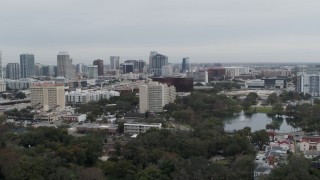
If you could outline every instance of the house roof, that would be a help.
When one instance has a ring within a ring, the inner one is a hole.
[[[304,136],[306,137],[302,137],[301,142],[316,143],[320,143],[320,137],[316,136],[318,137],[308,136]]]

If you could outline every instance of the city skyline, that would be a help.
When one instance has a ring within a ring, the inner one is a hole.
[[[313,0],[306,2],[295,0],[275,1],[277,0],[263,1],[245,0],[241,1],[231,0],[222,1],[218,0],[204,0],[200,1],[184,0],[167,0],[151,3],[146,0],[131,1],[125,0],[120,2],[114,1],[97,1],[71,0],[46,2],[38,0],[25,1],[21,0],[1,1],[0,6],[4,7],[1,12],[2,29],[0,34],[3,63],[18,62],[19,54],[26,53],[35,54],[35,61],[44,64],[54,64],[56,53],[62,51],[68,51],[76,63],[88,63],[95,59],[102,59],[108,62],[109,56],[120,56],[122,60],[137,59],[148,61],[149,52],[154,50],[167,56],[170,63],[179,63],[183,57],[190,57],[190,61],[207,63],[214,62],[226,63],[257,62],[317,62],[320,58],[320,52],[318,47],[320,43],[319,28],[317,18],[320,14],[318,10],[320,2]]]

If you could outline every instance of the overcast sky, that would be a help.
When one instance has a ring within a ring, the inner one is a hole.
[[[175,63],[180,62],[183,57],[190,57],[190,62],[218,62],[222,63],[237,62],[320,62],[320,0],[314,0],[0,0],[0,50],[2,50],[3,66],[10,62],[19,62],[19,53],[34,53],[36,62],[47,64],[56,64],[56,56],[59,51],[68,51],[75,63],[84,63],[91,64],[93,59],[101,58],[108,64],[110,55],[118,55],[122,61],[129,59],[140,59],[147,60],[150,51],[154,50],[169,57],[169,62]]]

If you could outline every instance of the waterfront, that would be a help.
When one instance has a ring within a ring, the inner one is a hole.
[[[263,129],[266,129],[266,125],[271,123],[274,121],[271,117],[264,113],[255,113],[251,115],[245,115],[242,111],[241,113],[234,115],[235,116],[225,118],[224,123],[225,121],[225,129],[226,131],[230,131],[242,129],[245,127],[250,127],[252,132]],[[283,133],[297,131],[290,125],[288,125],[285,118],[282,119],[284,120],[279,120],[275,121],[280,125],[278,131],[277,129],[274,131]]]

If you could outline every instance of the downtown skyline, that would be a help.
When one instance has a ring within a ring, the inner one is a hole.
[[[107,63],[110,56],[120,56],[121,61],[132,59],[148,60],[149,52],[154,50],[167,56],[170,63],[180,63],[183,57],[189,57],[191,62],[213,63],[272,62],[317,62],[320,58],[320,42],[318,18],[320,14],[318,10],[320,2],[313,0],[308,1],[288,0],[278,1],[274,0],[266,1],[245,0],[241,1],[231,0],[220,1],[216,0],[204,0],[200,1],[182,0],[151,2],[144,0],[131,1],[125,0],[120,2],[95,0],[91,1],[78,0],[52,1],[31,0],[26,2],[22,0],[13,0],[11,1],[0,2],[0,7],[4,7],[0,13],[0,18],[2,25],[0,32],[0,48],[2,52],[3,64],[19,61],[19,55],[23,53],[30,53],[35,55],[35,61],[44,64],[56,64],[56,54],[61,51],[68,51],[75,63],[89,63],[96,59],[102,59]]]

